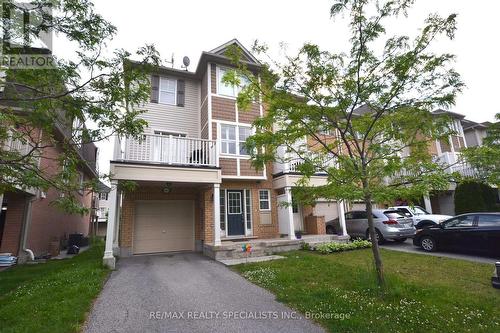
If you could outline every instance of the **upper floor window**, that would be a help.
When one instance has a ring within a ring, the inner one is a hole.
[[[159,92],[159,102],[163,104],[165,104],[176,105],[177,85],[177,80],[164,77],[160,77]]]
[[[245,142],[248,137],[252,135],[252,131],[250,127],[231,125],[221,124],[221,153],[225,154],[242,155],[249,155],[247,150],[245,146]]]
[[[99,194],[99,199],[102,200],[108,200],[108,193],[104,192],[100,193]]]
[[[249,84],[249,79],[244,76],[240,76],[240,85],[238,86],[228,84],[222,81],[224,76],[229,70],[225,68],[217,67],[217,94],[226,96],[235,97],[238,95],[241,89]]]

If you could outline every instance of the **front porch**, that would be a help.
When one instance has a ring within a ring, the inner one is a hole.
[[[203,253],[209,257],[218,261],[232,259],[236,259],[250,257],[255,257],[270,256],[282,252],[297,250],[301,248],[303,244],[316,245],[323,243],[336,242],[345,242],[349,240],[349,236],[335,235],[321,235],[310,234],[306,235],[302,235],[301,239],[276,238],[262,239],[255,239],[255,238],[232,240],[223,239],[221,245],[205,244],[203,248]],[[249,254],[243,251],[243,246],[249,244],[253,250]]]

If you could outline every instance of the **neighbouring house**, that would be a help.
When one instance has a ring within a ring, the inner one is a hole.
[[[252,122],[267,111],[258,100],[247,111],[238,110],[235,99],[240,89],[221,82],[223,75],[232,64],[224,54],[228,46],[235,45],[241,49],[248,69],[258,75],[262,65],[240,42],[234,39],[208,52],[202,53],[195,71],[181,70],[160,66],[151,77],[152,88],[150,102],[145,105],[146,112],[140,115],[149,123],[140,140],[129,138],[116,138],[114,154],[110,169],[112,175],[104,263],[114,268],[114,255],[123,256],[149,253],[186,250],[203,252],[212,257],[231,256],[242,249],[239,241],[250,241],[260,245],[267,243],[269,253],[300,246],[296,236],[297,230],[317,239],[332,240],[340,236],[325,234],[324,220],[343,215],[344,205],[331,202],[319,202],[314,208],[293,204],[280,206],[280,202],[293,203],[292,190],[299,176],[294,170],[297,161],[269,164],[262,170],[254,169],[243,143],[252,133]],[[118,185],[122,181],[134,181],[138,185],[134,191],[122,191]],[[312,178],[312,184],[324,184],[327,176],[319,174]]]
[[[483,145],[483,140],[488,134],[488,129],[491,124],[490,122],[485,122],[479,123],[464,119],[462,121],[462,125],[464,133],[466,143],[467,147],[474,147]]]
[[[65,213],[50,203],[61,195],[56,189],[50,189],[46,192],[36,189],[24,189],[19,188],[16,192],[7,192],[0,196],[1,209],[0,220],[0,253],[12,253],[20,258],[21,263],[28,254],[27,250],[31,250],[36,257],[57,252],[66,242],[70,233],[81,233],[88,236],[91,215],[83,216]],[[87,180],[96,177],[96,156],[97,148],[92,142],[81,146],[79,153],[83,163],[80,172],[80,179],[82,183]],[[42,148],[39,160],[40,169],[48,173],[55,172],[59,167],[57,159],[64,152],[58,146]],[[78,193],[78,198],[81,204],[89,208],[91,207],[92,193],[87,190],[83,190]],[[30,143],[9,141],[4,143],[4,149],[30,149]],[[39,130],[39,139],[43,140],[43,131]]]
[[[95,196],[95,203],[94,207],[95,211],[95,220],[93,221],[94,235],[100,237],[104,237],[106,234],[109,206],[108,196],[110,191],[110,187],[100,181],[98,185],[98,190]]]
[[[66,213],[50,204],[64,194],[52,188],[45,192],[36,188],[28,188],[24,186],[18,186],[16,190],[0,194],[0,253],[11,253],[19,258],[19,262],[23,262],[32,255],[36,256],[55,255],[67,242],[69,234],[80,233],[87,237],[89,230],[91,213],[83,216]],[[80,131],[85,124],[74,119],[70,119],[62,109],[55,118],[51,135],[39,128],[22,128],[13,123],[8,139],[0,143],[3,151],[16,151],[26,155],[30,151],[36,151],[38,169],[44,176],[49,178],[59,172],[60,168],[59,160],[65,156],[61,143],[73,141],[75,131]],[[74,142],[73,146],[80,161],[78,168],[80,183],[96,178],[97,174],[96,164],[97,148],[94,143]],[[2,97],[7,96],[12,88],[7,78],[5,88],[0,91],[0,112],[8,109],[21,115],[30,111],[6,100],[2,101]],[[91,208],[92,192],[82,187],[76,195],[78,200],[84,207]],[[12,133],[19,133],[22,139]]]

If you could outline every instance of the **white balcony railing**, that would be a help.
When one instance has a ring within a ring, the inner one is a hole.
[[[115,159],[119,160],[140,162],[157,163],[183,166],[205,166],[216,167],[219,165],[217,144],[215,140],[210,140],[172,136],[145,134],[140,140],[129,138],[125,139],[123,146],[119,141],[115,148]]]
[[[282,147],[278,147],[277,156],[278,160],[274,164],[274,174],[283,173],[296,172],[300,172],[300,165],[304,164],[304,159],[300,157],[295,153],[286,151],[286,148]],[[324,173],[326,168],[335,166],[335,160],[332,158],[327,158],[321,157],[317,155],[313,152],[308,152],[307,155],[316,162],[322,160],[321,165],[323,166],[318,168],[317,173]]]

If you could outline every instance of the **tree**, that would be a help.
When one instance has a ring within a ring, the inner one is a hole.
[[[462,151],[465,160],[479,172],[480,178],[482,181],[498,186],[500,185],[500,113],[497,113],[495,117],[497,121],[489,126],[487,130],[487,135],[483,140],[483,144],[479,146],[467,148]]]
[[[497,189],[495,189],[484,183],[471,180],[467,180],[457,185],[454,198],[455,208],[455,213],[460,214],[476,212],[482,212],[495,211],[497,210],[496,203],[496,199],[498,195]]]
[[[252,101],[261,98],[268,112],[254,123],[257,132],[246,141],[254,164],[260,167],[271,161],[288,161],[290,153],[303,161],[297,168],[303,175],[294,193],[298,202],[311,203],[320,197],[335,200],[363,200],[367,210],[370,238],[377,239],[372,212],[374,202],[388,202],[400,198],[416,200],[430,191],[447,188],[449,176],[444,169],[429,153],[429,146],[434,140],[446,137],[451,133],[448,119],[434,117],[428,112],[436,107],[449,107],[455,103],[455,96],[464,87],[459,75],[452,67],[454,56],[450,54],[436,55],[428,49],[441,34],[453,39],[456,28],[456,14],[443,18],[437,15],[430,15],[416,38],[412,42],[408,36],[394,36],[385,40],[382,51],[376,52],[377,44],[385,35],[385,21],[406,15],[414,0],[385,1],[351,0],[338,0],[331,8],[332,18],[344,13],[349,16],[352,46],[347,53],[326,51],[314,44],[306,43],[295,56],[287,56],[284,62],[268,60],[259,76],[247,69],[236,47],[227,52],[237,68],[223,77],[227,83],[240,84],[241,75],[246,76],[250,82],[237,97],[238,108],[245,109]],[[373,241],[372,249],[378,284],[385,287],[384,271],[378,243]],[[326,186],[309,187],[309,179],[318,171],[325,173],[327,178]],[[257,54],[268,56],[267,47],[256,43],[254,50]],[[303,137],[308,137],[308,144],[297,145]],[[283,146],[288,154],[279,154]]]
[[[93,5],[89,0],[59,0],[53,1],[35,0],[27,7],[10,0],[4,0],[3,5],[2,27],[4,31],[3,54],[9,56],[20,54],[46,54],[53,60],[52,65],[40,68],[4,66],[0,68],[2,93],[0,97],[0,165],[0,194],[20,188],[37,188],[45,191],[52,188],[64,193],[55,203],[69,212],[85,213],[86,209],[75,199],[75,192],[82,189],[78,179],[78,169],[82,167],[82,161],[78,153],[81,145],[104,140],[115,134],[136,136],[142,132],[145,122],[136,117],[142,112],[141,104],[149,99],[150,90],[148,74],[152,67],[159,64],[159,57],[153,45],[142,46],[135,54],[139,59],[135,66],[128,66],[127,59],[133,55],[126,50],[116,50],[104,56],[108,42],[116,35],[116,28],[95,12]],[[66,59],[53,57],[46,47],[33,47],[48,33],[57,34],[60,38],[68,40],[77,50]],[[59,167],[55,173],[40,169],[37,162],[46,148],[58,146],[64,152],[55,162]],[[26,21],[20,28],[13,17],[23,17],[23,13],[36,20],[37,25]],[[13,149],[5,146],[4,142],[18,142],[29,147],[25,150]],[[96,189],[97,181],[91,180],[82,185],[87,189]],[[58,136],[57,127],[65,134],[63,138]]]

